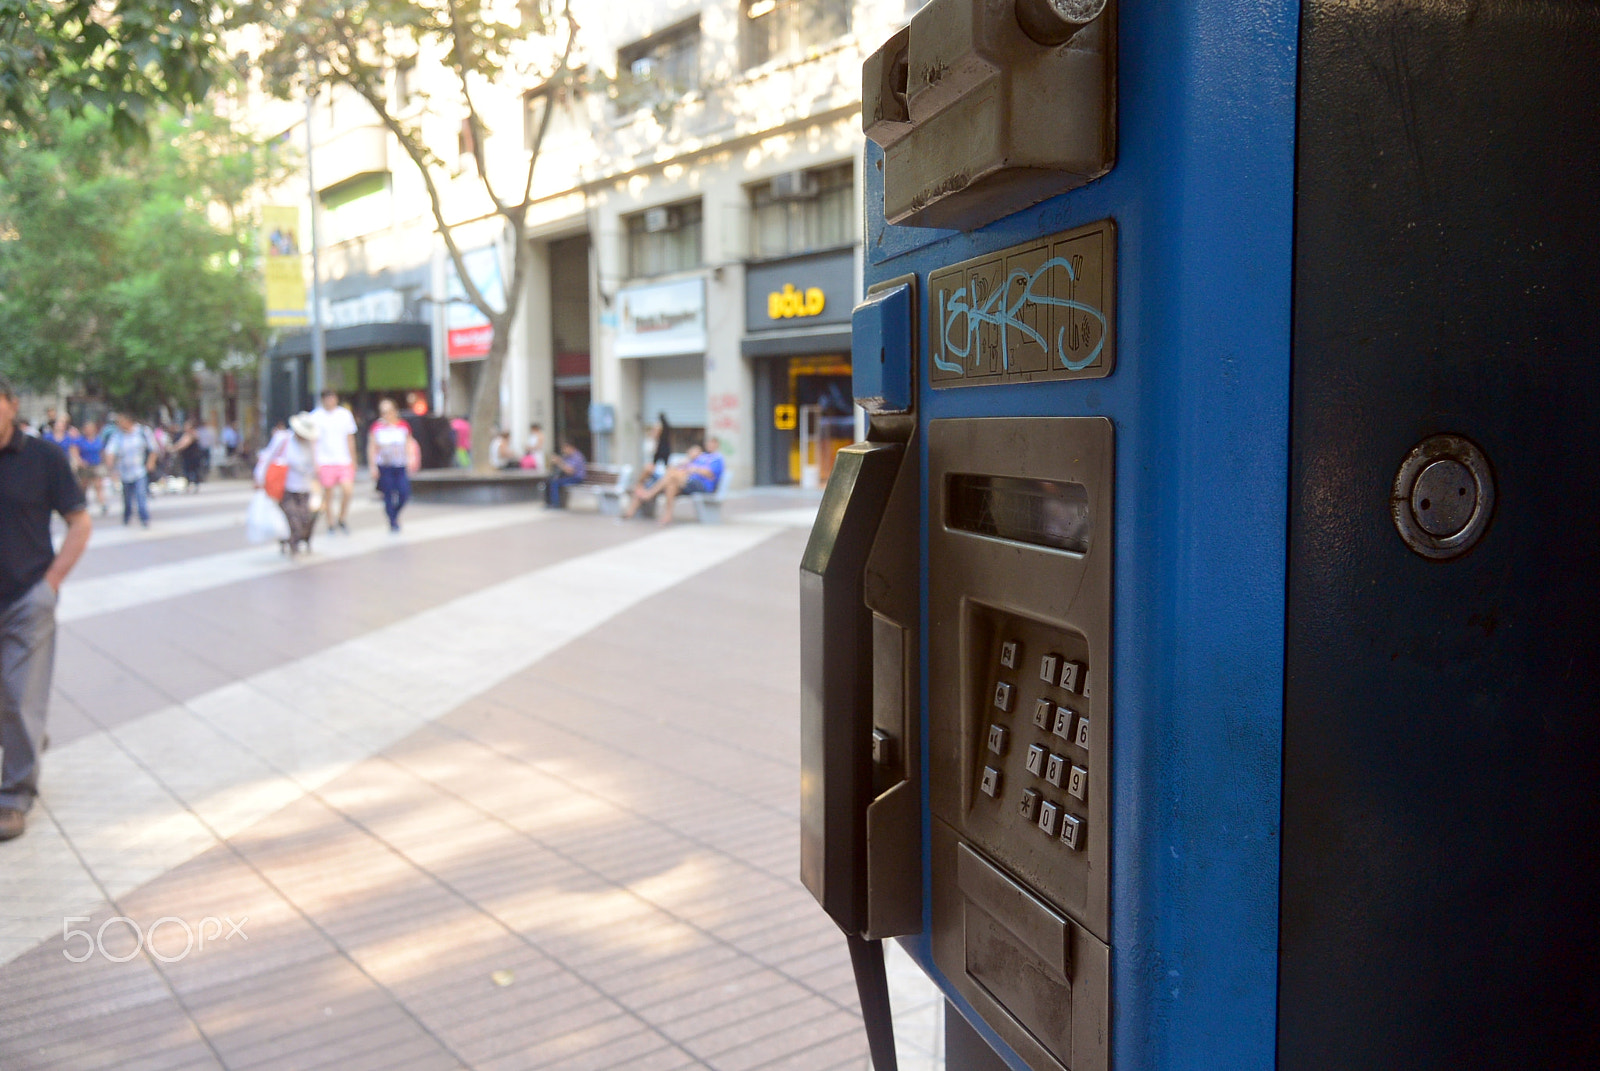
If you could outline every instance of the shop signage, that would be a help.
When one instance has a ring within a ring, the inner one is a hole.
[[[700,354],[706,350],[705,288],[703,278],[691,278],[671,282],[626,288],[619,291],[617,297],[618,316],[614,350],[619,358]]]
[[[801,293],[793,284],[785,283],[781,291],[768,293],[768,314],[771,319],[786,319],[800,317],[814,317],[819,315],[826,309],[826,294],[820,287],[810,287]]]
[[[746,269],[746,300],[747,330],[751,333],[835,324],[848,324],[854,304],[855,270],[853,250],[748,265]]]
[[[447,356],[450,361],[477,359],[487,356],[493,340],[493,329],[487,317],[478,308],[467,301],[459,276],[451,263],[447,263],[449,304],[446,311],[447,343]],[[489,246],[463,254],[462,259],[468,274],[481,293],[492,306],[504,308],[505,294],[498,248]]]

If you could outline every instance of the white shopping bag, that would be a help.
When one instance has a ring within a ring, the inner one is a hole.
[[[277,503],[270,498],[264,490],[257,489],[250,500],[247,510],[246,527],[247,540],[254,544],[286,540],[289,536],[288,520]]]

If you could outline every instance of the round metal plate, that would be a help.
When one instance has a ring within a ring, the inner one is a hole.
[[[1447,560],[1465,553],[1478,542],[1489,525],[1494,505],[1494,480],[1486,457],[1476,445],[1459,435],[1435,435],[1416,445],[1401,464],[1391,494],[1391,512],[1400,537],[1413,552],[1432,560]]]

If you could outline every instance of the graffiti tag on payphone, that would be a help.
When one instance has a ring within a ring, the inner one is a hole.
[[[981,328],[986,325],[1015,328],[1031,342],[1046,349],[1066,370],[1079,371],[1093,364],[1103,350],[1106,319],[1099,310],[1080,301],[1050,296],[1048,281],[1045,292],[1039,292],[1038,285],[1054,269],[1060,268],[1074,283],[1079,275],[1070,261],[1059,257],[1050,259],[1033,275],[1021,270],[1011,272],[1004,287],[982,298],[980,286],[974,284],[971,299],[965,286],[950,293],[939,291],[939,321],[944,352],[966,359],[977,353]],[[1055,329],[1055,339],[1048,339],[1020,314],[1028,308],[1053,307],[1076,310],[1098,323],[1098,331],[1088,330],[1086,324],[1074,319]],[[1069,331],[1073,338],[1095,336],[1095,343],[1082,358],[1073,355],[1067,346]],[[1003,370],[1011,370],[1007,331],[999,331],[999,354]],[[945,371],[964,372],[966,366],[944,360],[935,350],[935,364]],[[958,338],[956,328],[964,319],[964,337]],[[1019,294],[1013,301],[1007,298],[1014,290]]]
[[[1113,224],[1105,222],[1028,243],[933,272],[929,277],[931,307],[930,380],[935,387],[1001,382],[1106,376],[1112,368],[1112,259],[1105,254],[1114,240]]]

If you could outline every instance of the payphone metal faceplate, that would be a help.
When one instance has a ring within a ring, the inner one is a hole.
[[[933,836],[933,955],[940,968],[985,1018],[1032,1066],[1087,1071],[1106,1067],[1109,1023],[1110,663],[1113,427],[1104,417],[937,419],[928,424],[929,551],[929,765]]]

